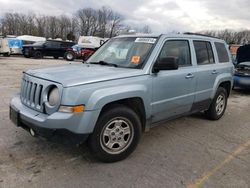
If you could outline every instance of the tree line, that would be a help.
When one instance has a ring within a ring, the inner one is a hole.
[[[232,30],[227,29],[218,31],[214,30],[209,30],[200,32],[201,34],[205,34],[206,35],[215,37],[220,38],[224,40],[229,44],[240,44],[244,45],[245,44],[249,44],[250,42],[250,30],[235,31],[233,30]]]
[[[127,25],[123,24],[124,17],[120,14],[107,7],[103,7],[99,9],[87,8],[80,9],[71,16],[62,15],[58,16],[37,15],[33,13],[26,14],[20,13],[5,13],[0,22],[0,34],[5,35],[28,35],[39,36],[47,38],[59,38],[71,40],[75,41],[77,37],[82,35],[87,36],[112,37],[118,35],[122,31],[131,29],[131,27]],[[151,32],[151,29],[146,25],[139,30],[146,33]]]

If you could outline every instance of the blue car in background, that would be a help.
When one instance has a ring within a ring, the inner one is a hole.
[[[250,45],[246,45],[239,47],[239,48],[237,52],[237,63],[235,66],[234,83],[234,88],[249,89],[250,89]]]

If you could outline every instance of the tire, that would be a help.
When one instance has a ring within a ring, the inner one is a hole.
[[[88,140],[88,145],[91,151],[95,157],[99,160],[103,162],[115,162],[124,159],[130,155],[135,149],[140,139],[141,133],[141,123],[139,118],[137,114],[131,109],[125,106],[121,105],[116,105],[102,113],[98,119],[93,134],[91,134]]]
[[[56,56],[52,56],[55,58],[53,59],[58,59],[60,57]]]
[[[4,53],[3,56],[6,57],[10,57],[10,53]]]
[[[209,108],[205,113],[208,118],[212,120],[216,120],[220,119],[223,115],[226,109],[227,105],[227,101],[228,95],[226,90],[224,89],[226,88],[219,87],[211,104]]]
[[[72,61],[76,58],[75,57],[74,53],[70,52],[66,52],[65,55],[65,59],[68,61]]]
[[[30,58],[30,56],[28,55],[24,55],[25,58]]]
[[[35,51],[33,55],[35,57],[33,58],[39,59],[43,58],[43,55],[41,51]]]

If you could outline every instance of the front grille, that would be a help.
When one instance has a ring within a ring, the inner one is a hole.
[[[21,85],[21,99],[22,103],[26,105],[27,106],[31,107],[40,111],[42,110],[42,94],[44,87],[42,84],[35,82],[35,79],[30,79],[30,77],[26,77],[28,76],[24,77],[23,77]]]
[[[59,89],[59,93],[61,97],[62,89],[62,85],[51,81],[32,76],[24,72],[21,84],[21,91],[20,96],[22,104],[32,109],[40,112],[49,114],[55,111],[59,108],[60,103],[58,103],[55,107],[51,107],[47,105],[46,106],[47,98],[47,94],[50,88],[55,86]]]

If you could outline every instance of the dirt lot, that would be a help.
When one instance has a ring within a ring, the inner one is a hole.
[[[10,99],[15,93],[19,91],[21,74],[23,70],[65,63],[68,63],[63,60],[45,59],[41,60],[27,59],[19,57],[0,57],[0,95],[1,93],[0,110],[0,187],[121,187],[187,187],[191,188],[200,187],[250,187],[250,92],[234,91],[229,99],[228,106],[225,116],[220,121],[211,121],[207,120],[200,114],[189,117],[184,117],[161,126],[154,128],[149,132],[144,134],[137,149],[130,157],[123,161],[111,164],[103,164],[93,159],[85,146],[78,148],[68,143],[54,143],[41,139],[32,137],[25,131],[20,128],[15,127],[10,121],[8,115],[9,114],[8,107]]]

